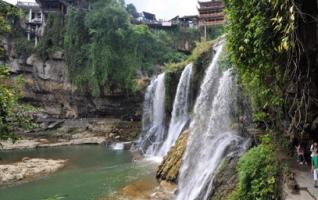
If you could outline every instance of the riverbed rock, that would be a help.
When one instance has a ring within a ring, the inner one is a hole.
[[[7,150],[11,150],[15,149],[19,150],[24,149],[30,149],[35,148],[42,142],[37,141],[39,140],[34,140],[24,139],[23,140],[19,140],[15,142],[8,140],[10,141],[0,141],[1,146],[0,147],[2,149]]]
[[[188,136],[190,130],[185,130],[178,139],[175,146],[171,148],[171,149],[168,153],[164,158],[157,171],[156,177],[160,180],[165,180],[171,182],[176,182],[178,177],[182,159],[184,152],[186,148]]]
[[[41,159],[33,158],[34,159],[27,158],[23,158],[22,161],[16,163],[10,164],[6,164],[0,165],[0,186],[19,183],[20,182],[25,180],[29,180],[33,178],[53,173],[62,168],[65,166],[66,160]]]

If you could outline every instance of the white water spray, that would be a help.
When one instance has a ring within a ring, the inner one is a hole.
[[[168,134],[166,139],[159,151],[156,154],[156,156],[162,157],[166,155],[172,146],[174,145],[185,126],[188,122],[190,118],[189,115],[190,88],[191,84],[192,70],[193,66],[194,65],[190,64],[185,67],[185,68],[182,73],[178,84],[176,93],[173,106],[172,117],[170,122]]]
[[[236,102],[235,88],[233,85],[233,78],[231,70],[222,73],[218,66],[219,58],[223,48],[223,42],[216,47],[216,53],[211,64],[207,70],[205,77],[202,83],[200,93],[197,99],[194,110],[194,117],[190,126],[191,130],[189,137],[180,172],[178,188],[177,200],[208,200],[214,177],[219,165],[226,156],[239,151],[243,145],[244,139],[238,135],[237,131],[230,127],[233,121],[232,114],[232,107]]]

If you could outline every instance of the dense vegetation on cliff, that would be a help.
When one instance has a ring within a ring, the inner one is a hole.
[[[247,152],[240,160],[238,167],[239,183],[236,190],[231,196],[232,200],[245,198],[246,199],[280,199],[279,192],[280,183],[279,179],[280,167],[276,160],[277,154],[273,153],[275,148],[274,144],[278,137],[283,137],[285,132],[293,138],[298,138],[302,142],[305,134],[307,138],[314,138],[315,129],[314,121],[317,116],[317,81],[317,61],[316,57],[317,53],[317,22],[315,18],[317,14],[317,1],[272,0],[268,1],[248,0],[239,1],[233,0],[226,0],[228,24],[226,28],[227,38],[227,46],[231,61],[234,65],[245,91],[245,95],[251,98],[252,102],[254,122],[257,122],[260,128],[270,129],[275,137],[273,141],[263,143]]]
[[[182,59],[181,55],[166,44],[164,32],[153,33],[145,25],[131,25],[129,22],[129,16],[123,4],[116,1],[99,1],[92,5],[91,10],[87,12],[76,10],[71,10],[68,17],[68,23],[66,27],[65,44],[67,65],[68,63],[71,80],[80,85],[85,85],[92,89],[94,95],[99,95],[103,87],[121,86],[126,89],[133,89],[135,76],[138,71],[141,73],[151,70],[155,64],[162,64],[166,62]],[[73,51],[78,48],[81,51]]]
[[[4,65],[0,65],[0,140],[4,140],[11,139],[15,140],[16,138],[13,132],[15,130],[18,128],[28,128],[32,125],[30,119],[28,116],[28,111],[30,111],[30,108],[19,103],[20,93],[21,79],[11,80],[10,81],[8,69]],[[19,16],[18,10],[14,7],[4,2],[0,1],[0,38],[7,34],[11,31],[12,27],[11,19],[15,18]],[[4,51],[2,47],[0,49],[0,57],[4,57]]]

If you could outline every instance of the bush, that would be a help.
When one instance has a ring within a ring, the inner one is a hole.
[[[16,52],[18,56],[19,57],[24,59],[31,55],[32,51],[33,53],[34,47],[34,43],[30,41],[29,41],[24,37],[22,37],[18,39],[16,43]]]
[[[8,69],[4,66],[0,64],[0,140],[7,140],[9,139],[16,140],[17,138],[14,132],[16,129],[21,128],[28,129],[33,127],[33,124],[31,120],[30,113],[33,109],[29,106],[23,105],[19,103],[21,88],[18,87],[23,83],[21,79],[14,81],[10,80],[9,73]]]
[[[44,60],[48,59],[49,55],[50,54],[54,52],[59,50],[63,50],[64,38],[64,22],[62,14],[54,13],[49,13],[46,23],[45,30],[44,34],[36,48],[36,53]]]
[[[270,136],[264,136],[260,145],[249,150],[239,161],[237,169],[239,177],[239,181],[238,185],[236,189],[230,196],[229,200],[277,200],[281,199],[280,193],[279,188],[280,190],[280,166],[276,157],[277,153],[274,146],[271,142]]]

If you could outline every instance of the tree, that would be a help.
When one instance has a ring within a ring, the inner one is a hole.
[[[174,49],[169,44],[170,41],[166,33],[154,33],[146,25],[135,25],[130,23],[129,16],[124,3],[118,0],[99,0],[91,4],[89,11],[72,9],[69,13],[66,25],[65,44],[65,53],[71,81],[76,84],[85,91],[90,91],[91,94],[95,96],[103,95],[104,89],[118,88],[122,90],[131,91],[135,89],[135,81],[137,72],[149,72],[154,65],[158,64],[162,65],[167,62],[179,60],[182,56]]]
[[[128,4],[126,8],[128,13],[135,18],[138,18],[139,16],[139,14],[135,6],[133,5],[135,4]]]

